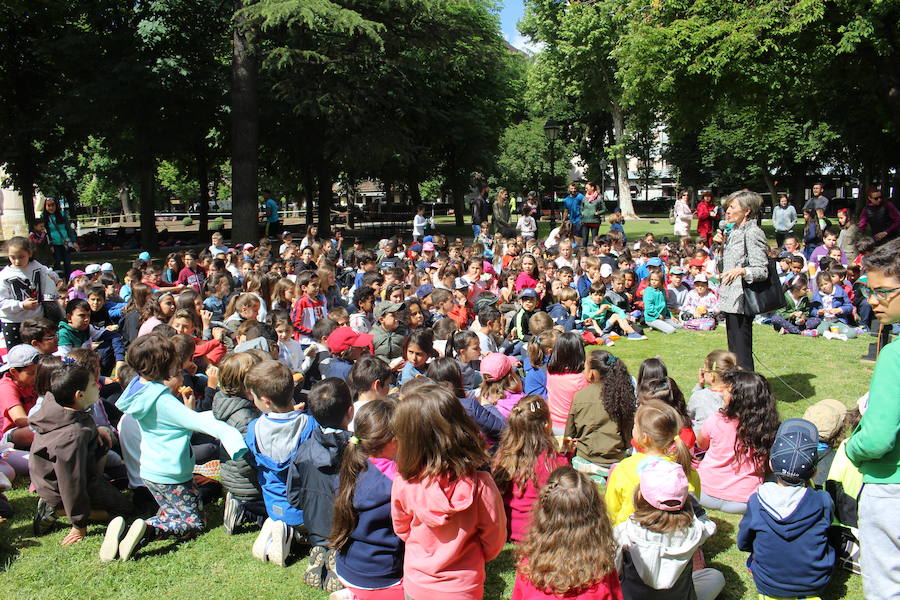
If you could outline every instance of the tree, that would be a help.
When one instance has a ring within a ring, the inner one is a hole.
[[[507,127],[500,139],[500,154],[497,160],[497,175],[493,181],[499,186],[518,191],[541,190],[545,187],[550,167],[549,152],[549,144],[543,130],[546,119],[534,118]],[[572,145],[558,142],[556,149],[556,169],[553,175],[555,181],[565,180],[573,153],[571,149]]]

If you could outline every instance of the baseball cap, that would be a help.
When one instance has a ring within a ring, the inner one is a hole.
[[[683,469],[679,464],[667,460],[654,457],[647,457],[638,466],[641,496],[653,507],[664,511],[680,511],[687,500],[688,490],[688,481]]]
[[[100,270],[103,272],[114,272],[114,269],[112,264],[108,262],[101,264]]]
[[[817,449],[819,434],[814,424],[804,419],[792,418],[782,423],[778,430],[770,453],[770,457],[773,473],[788,483],[801,484],[811,478],[815,472],[818,455]]]
[[[406,304],[388,301],[377,302],[374,308],[373,315],[375,319],[379,319],[387,314],[400,311],[405,309],[405,305]]]
[[[409,249],[413,252],[419,253],[421,252],[423,248],[422,244],[421,244],[417,242],[411,245]]]
[[[345,326],[336,328],[327,338],[327,345],[330,351],[335,354],[339,354],[352,347],[371,347],[373,342],[373,336],[369,334],[356,333],[352,328]]]
[[[658,257],[651,257],[647,262],[648,267],[649,266],[662,266],[663,264],[662,260]]]
[[[4,373],[13,368],[21,369],[36,363],[40,356],[37,350],[29,344],[20,344],[11,348],[5,357],[5,362],[0,367],[0,373]]]
[[[499,301],[499,297],[493,294],[487,293],[482,293],[475,299],[474,306],[476,315],[482,308],[490,306],[495,306]]]
[[[86,266],[85,271],[86,274],[91,275],[100,272],[101,269],[99,264],[94,263]]]
[[[707,283],[708,285],[708,279],[706,275],[701,273],[697,275],[694,279],[694,284],[698,283],[699,282]]]
[[[293,233],[289,231],[284,231],[281,237],[283,238],[294,235],[293,234]]]
[[[422,244],[422,250],[423,252],[434,251],[435,249],[433,242],[429,241],[427,241]]]
[[[72,271],[69,275],[69,279],[70,281],[80,276],[86,275],[85,271],[78,269],[79,270]]]
[[[252,244],[250,243],[246,243],[243,245],[243,249],[246,250],[252,249],[256,247]]]
[[[519,298],[538,298],[539,296],[537,292],[532,288],[524,288],[519,294]]]
[[[706,261],[703,259],[698,259],[694,258],[696,259],[691,259],[689,262],[689,266],[705,267]]]
[[[781,259],[789,259],[795,256],[791,253],[787,251],[783,251],[779,254],[778,258]]]
[[[518,362],[514,357],[499,353],[491,353],[481,359],[480,366],[480,372],[486,377],[493,381],[497,381],[505,377]]]
[[[600,266],[600,274],[602,278],[610,277],[613,271],[612,267],[609,263],[605,263]]]
[[[149,261],[151,260],[151,256],[149,252],[145,251],[143,251],[138,255],[138,259],[142,261]]]
[[[804,413],[802,418],[810,422],[816,427],[819,437],[826,440],[834,436],[843,426],[844,418],[847,412],[847,407],[841,402],[835,399],[824,399],[808,407]]]
[[[421,286],[416,290],[416,296],[421,299],[426,297],[430,295],[434,290],[434,286],[431,284],[425,284]]]
[[[423,243],[433,243],[434,237],[430,235],[426,236],[424,236],[422,240]]]
[[[469,282],[462,277],[458,277],[454,283],[454,290],[461,290],[469,288]]]
[[[677,267],[672,267],[670,270],[670,275],[682,275],[684,274],[684,270],[680,267],[675,266]]]

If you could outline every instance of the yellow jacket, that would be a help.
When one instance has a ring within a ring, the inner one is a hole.
[[[639,487],[640,482],[638,468],[640,462],[652,455],[637,452],[619,463],[611,472],[607,482],[605,501],[609,517],[614,527],[626,521],[634,511],[633,499],[635,489]],[[691,468],[688,474],[689,492],[699,499],[701,487],[700,478],[695,469]],[[671,457],[657,457],[652,458],[661,458],[672,461]]]

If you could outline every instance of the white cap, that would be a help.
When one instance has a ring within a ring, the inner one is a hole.
[[[612,273],[612,269],[611,265],[607,263],[603,263],[600,267],[600,273],[601,277],[606,278],[610,277]]]
[[[114,269],[112,264],[108,262],[105,262],[107,263],[103,263],[100,267],[101,272],[114,272]]]
[[[91,275],[97,273],[101,271],[101,267],[99,264],[93,263],[95,264],[90,264],[86,266],[85,270],[86,274]]]

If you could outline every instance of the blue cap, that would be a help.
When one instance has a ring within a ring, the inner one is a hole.
[[[658,257],[652,257],[647,261],[647,265],[650,266],[662,266],[663,264],[662,260]]]
[[[520,298],[538,298],[539,296],[535,289],[531,288],[524,288],[519,295]]]
[[[809,479],[814,475],[818,458],[818,431],[814,424],[806,420],[798,418],[791,418],[782,423],[777,432],[775,440],[770,453],[770,457],[773,473],[788,483],[801,484]]]
[[[144,261],[148,262],[151,260],[151,256],[149,252],[145,251],[144,251],[139,254],[138,259]]]
[[[429,235],[428,236],[424,236],[422,240],[423,243],[428,242],[433,242],[434,238],[433,236]]]
[[[434,290],[434,286],[431,284],[426,284],[419,287],[416,291],[416,296],[421,299],[426,297],[431,294]]]

